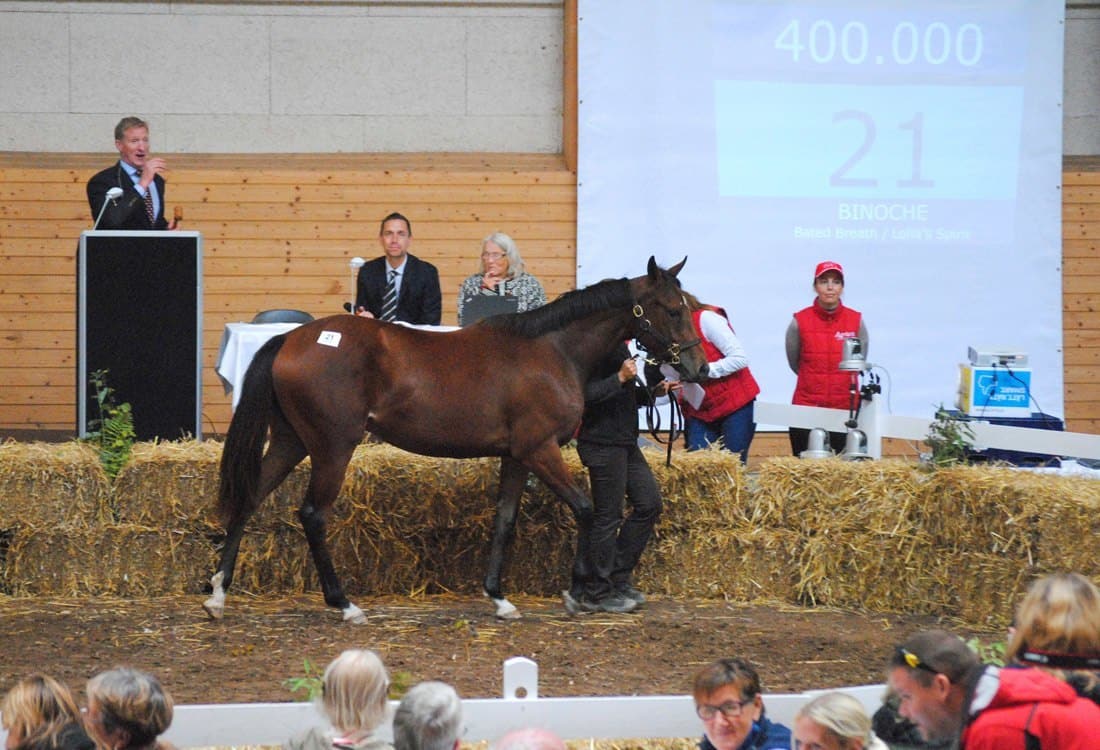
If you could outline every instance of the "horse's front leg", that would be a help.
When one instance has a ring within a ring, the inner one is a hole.
[[[520,500],[529,472],[521,463],[509,457],[503,457],[501,461],[500,478],[488,569],[484,584],[485,594],[490,597],[496,608],[496,617],[503,619],[519,619],[521,615],[515,606],[502,593],[501,580],[504,559],[513,539]]]

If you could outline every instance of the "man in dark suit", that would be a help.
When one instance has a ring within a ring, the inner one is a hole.
[[[438,272],[435,266],[408,253],[412,240],[411,223],[401,213],[392,213],[382,220],[379,239],[385,254],[368,262],[359,269],[357,281],[356,314],[366,317],[405,322],[412,324],[439,325],[441,321],[442,300]],[[387,293],[392,275],[396,305],[387,305]]]
[[[117,163],[93,176],[87,184],[87,193],[93,221],[103,212],[96,228],[107,230],[155,230],[176,229],[178,221],[174,219],[170,225],[165,218],[165,181],[162,175],[166,170],[166,162],[161,157],[149,157],[149,135],[147,122],[135,117],[125,117],[115,126],[115,145],[121,157]],[[108,190],[118,187],[124,191],[121,197],[109,202],[103,211]]]

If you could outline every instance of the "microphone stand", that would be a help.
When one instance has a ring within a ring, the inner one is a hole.
[[[103,215],[107,207],[108,203],[114,204],[117,198],[122,196],[123,192],[120,188],[112,188],[105,194],[105,199],[99,213],[93,226],[93,232],[97,229]]]

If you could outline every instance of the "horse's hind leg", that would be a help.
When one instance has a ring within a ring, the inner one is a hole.
[[[492,599],[496,608],[496,617],[503,619],[517,619],[521,616],[515,606],[503,596],[501,586],[501,575],[506,553],[513,540],[519,503],[529,472],[527,468],[513,458],[504,457],[501,461],[500,480],[488,570],[484,585],[485,594]]]
[[[236,562],[246,523],[262,500],[275,490],[306,455],[306,450],[294,432],[276,427],[273,431],[267,452],[262,459],[257,497],[249,505],[250,510],[231,521],[227,528],[227,534],[217,569],[211,580],[212,593],[202,606],[211,618],[220,619],[224,612],[226,593],[232,583]]]
[[[343,454],[321,461],[314,455],[310,481],[303,503],[298,512],[321,583],[326,604],[341,609],[345,621],[361,624],[366,623],[366,617],[362,610],[348,600],[336,573],[326,539],[326,528],[329,511],[339,492],[349,463],[354,450],[354,445]]]

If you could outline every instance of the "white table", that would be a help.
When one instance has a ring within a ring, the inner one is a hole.
[[[215,368],[224,385],[226,394],[232,392],[232,406],[234,411],[238,403],[241,385],[248,367],[257,351],[272,337],[293,330],[301,323],[279,323],[257,324],[239,322],[226,324],[219,350],[219,354]]]

